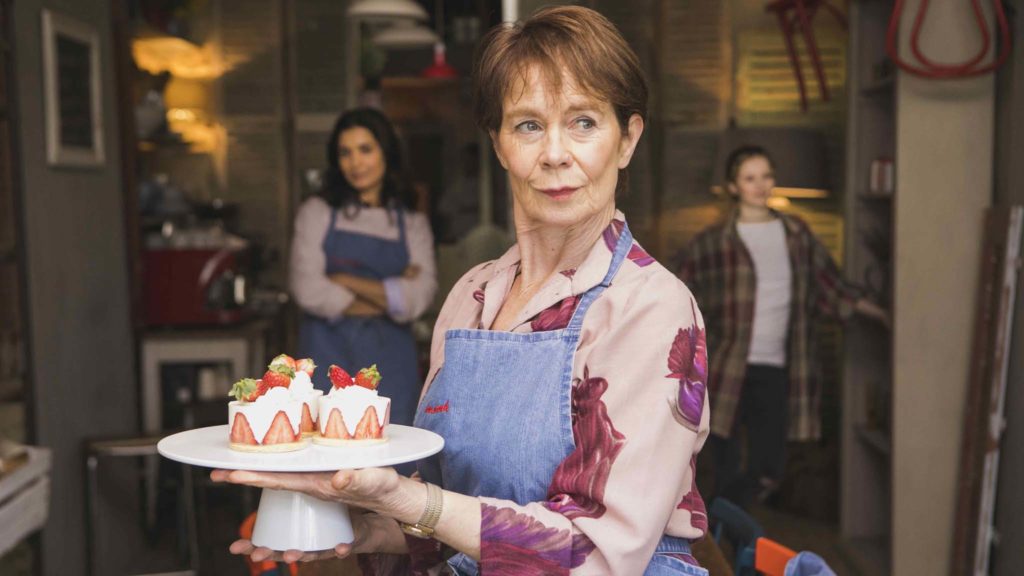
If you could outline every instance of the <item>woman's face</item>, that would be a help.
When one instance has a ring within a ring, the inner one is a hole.
[[[504,101],[501,128],[491,135],[498,158],[509,175],[518,227],[556,226],[565,227],[580,225],[589,219],[607,217],[614,208],[618,170],[627,167],[643,129],[643,121],[639,115],[633,115],[624,135],[611,105],[581,92],[573,78],[563,74],[561,89],[557,91],[548,86],[536,67],[531,67],[523,82],[509,90]]]
[[[730,192],[738,196],[740,204],[752,207],[763,208],[767,206],[767,202],[771,195],[775,184],[773,169],[768,159],[762,156],[754,156],[743,161],[738,170],[735,180],[728,185]]]
[[[361,195],[379,192],[383,182],[386,170],[386,163],[382,148],[372,133],[364,127],[354,127],[342,131],[339,136],[338,147],[338,159],[339,167],[347,182]]]

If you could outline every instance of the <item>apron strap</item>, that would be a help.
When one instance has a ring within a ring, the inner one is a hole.
[[[397,221],[397,225],[399,230],[399,240],[403,246],[407,246],[406,232],[405,221],[405,211],[400,208],[396,208],[395,211]]]
[[[600,283],[586,292],[578,305],[566,330],[567,338],[577,338],[582,326],[583,320],[588,308],[604,290],[609,286],[616,275],[633,244],[633,238],[627,224],[625,223],[617,241],[607,273]]]
[[[329,235],[336,227],[336,223],[338,208],[332,207],[330,220],[327,232]]]

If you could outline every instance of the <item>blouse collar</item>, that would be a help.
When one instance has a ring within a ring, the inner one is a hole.
[[[612,259],[612,252],[625,224],[625,215],[617,209],[612,220],[592,247],[582,263],[575,269],[562,270],[551,276],[520,312],[515,320],[514,327],[518,327],[538,314],[570,297],[577,297],[600,283],[607,273]],[[480,323],[485,330],[491,327],[510,291],[521,264],[521,255],[518,244],[514,245],[491,266],[491,275],[482,282],[483,304]]]

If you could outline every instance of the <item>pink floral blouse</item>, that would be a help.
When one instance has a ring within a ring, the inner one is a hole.
[[[709,429],[704,324],[692,294],[683,283],[635,244],[612,283],[591,306],[585,318],[573,369],[573,428],[576,450],[561,463],[550,483],[547,500],[520,506],[512,501],[481,497],[481,569],[483,574],[642,574],[663,534],[696,540],[708,529],[705,507],[695,484],[695,462]],[[435,327],[428,384],[435,378],[444,361],[444,334],[451,328],[490,329],[513,283],[521,260],[517,245],[497,260],[477,266],[464,275],[448,296]],[[512,332],[523,333],[565,328],[582,294],[603,280],[625,218],[619,211],[580,267],[554,276],[519,314]],[[433,573],[441,560],[436,545],[411,540],[413,573]]]

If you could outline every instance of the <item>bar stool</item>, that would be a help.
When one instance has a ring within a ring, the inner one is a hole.
[[[152,436],[135,438],[89,442],[86,447],[86,490],[88,574],[96,576],[95,535],[99,522],[98,506],[99,500],[98,470],[101,459],[109,458],[142,457],[155,462],[159,458],[156,445],[162,436]],[[199,572],[198,536],[192,474],[191,467],[183,465],[182,481],[179,487],[179,509],[184,521],[179,524],[180,542],[184,542],[185,552],[188,558],[188,569],[176,572],[162,572],[159,576],[196,576]]]

